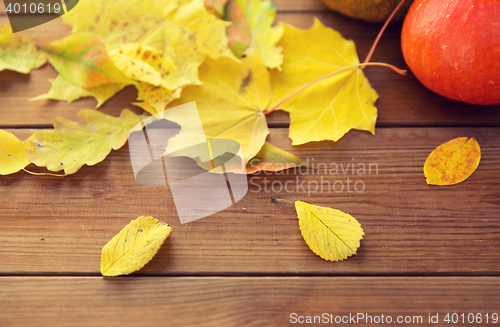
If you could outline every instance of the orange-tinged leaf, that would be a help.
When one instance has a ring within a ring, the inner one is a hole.
[[[228,44],[230,48],[237,57],[240,58],[242,57],[245,51],[250,44],[251,40],[251,32],[249,24],[243,12],[235,0],[230,0],[227,6],[227,10],[224,19],[233,23],[227,27]]]
[[[147,217],[141,216],[132,221],[125,227],[103,247],[102,251],[100,269],[103,276],[110,276],[127,275],[142,268],[145,265],[153,258],[171,232],[171,228],[168,224],[160,222],[152,217]]]
[[[197,164],[204,169],[209,170],[224,164],[226,172],[250,174],[260,171],[267,171],[276,172],[295,167],[303,166],[307,167],[307,165],[297,157],[290,153],[267,142],[266,142],[257,155],[250,160],[247,164],[244,171],[238,163],[239,162],[234,162],[231,164],[227,164],[234,156],[234,154],[227,152],[222,155],[217,157],[210,161],[206,162],[197,161]]]
[[[266,142],[262,148],[256,156],[249,161],[246,167],[246,173],[249,174],[254,173],[260,171],[279,171],[295,167],[307,165],[304,162],[294,155],[290,153],[267,142]]]
[[[283,61],[282,49],[276,45],[283,34],[283,25],[273,26],[276,13],[276,9],[272,0],[231,0],[226,7],[225,19],[233,23],[227,30],[228,37],[231,48],[237,56],[247,55],[253,52],[256,47],[258,49],[262,60],[267,67],[281,69],[281,65]]]
[[[204,1],[205,5],[210,12],[219,18],[223,17],[224,12],[224,8],[229,0],[206,0]]]
[[[111,83],[124,84],[136,84],[136,82],[128,77],[116,67],[107,52],[104,44],[98,35],[87,33],[78,33],[50,43],[42,47],[49,61],[64,79],[73,84],[86,88],[93,88],[102,85]]]
[[[475,171],[479,164],[481,157],[481,152],[479,144],[474,138],[460,137],[447,142],[441,145],[432,152],[425,161],[424,168],[424,172],[427,184],[436,185],[451,185],[459,183],[467,179]]]

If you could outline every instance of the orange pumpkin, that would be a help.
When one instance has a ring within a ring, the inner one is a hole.
[[[500,0],[416,0],[409,11],[402,28],[402,52],[408,65],[418,79],[431,90],[448,98],[473,104],[489,105],[494,104],[500,104]]]
[[[385,22],[390,15],[400,2],[402,0],[322,0],[325,4],[335,11],[349,17],[363,20],[371,22]],[[414,0],[406,0],[406,1],[396,14],[393,20],[400,20],[404,19],[405,15],[413,1]]]

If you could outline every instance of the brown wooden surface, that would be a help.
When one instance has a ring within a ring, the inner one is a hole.
[[[408,76],[401,76],[386,68],[380,67],[366,67],[366,74],[372,85],[381,97],[376,103],[379,113],[377,127],[398,126],[500,126],[500,105],[492,106],[475,106],[446,99],[433,93],[420,84],[410,72]],[[0,110],[2,127],[50,127],[54,117],[60,116],[76,120],[78,110],[95,107],[96,101],[92,98],[84,98],[68,105],[64,102],[48,100],[30,101],[28,100],[49,91],[50,85],[48,79],[54,78],[58,75],[50,65],[33,71],[29,76],[9,71],[0,71],[0,91],[2,95]],[[347,38],[355,40],[360,60],[364,60],[376,36],[381,25],[362,23],[341,16],[329,11],[320,12],[290,12],[278,13],[278,20],[303,28],[309,28],[315,16],[320,18],[325,24],[338,30]],[[381,61],[393,64],[403,69],[407,68],[401,53],[399,42],[399,33],[402,23],[394,23],[389,27],[372,57],[372,61]],[[19,33],[34,38],[41,44],[67,36],[71,29],[62,23],[60,18],[38,27]],[[108,114],[118,115],[123,108],[135,109],[137,113],[142,111],[130,103],[136,101],[137,91],[132,87],[128,87],[102,106],[100,110]],[[285,127],[289,121],[287,112],[277,112],[268,116],[271,126]],[[7,16],[0,16],[0,25],[8,23]],[[15,110],[4,110],[8,108],[15,108]]]
[[[294,153],[320,169],[288,171],[282,174],[255,174],[248,177],[250,185],[248,195],[234,206],[207,218],[181,225],[178,220],[169,188],[141,186],[134,180],[127,147],[112,153],[108,159],[93,167],[84,167],[78,173],[65,178],[35,177],[23,173],[1,177],[0,197],[3,201],[0,228],[4,233],[0,240],[1,274],[99,274],[100,248],[132,219],[140,215],[149,215],[173,225],[173,233],[155,259],[137,274],[146,275],[231,275],[238,274],[335,275],[342,274],[381,275],[462,274],[497,275],[500,267],[499,208],[500,177],[496,172],[500,164],[499,138],[500,130],[496,128],[379,128],[375,137],[365,132],[352,132],[335,144],[329,142],[292,147],[287,139],[287,129],[274,128],[268,141]],[[357,255],[351,259],[333,264],[322,260],[312,254],[302,239],[293,206],[269,202],[269,197],[294,199],[337,208],[358,218],[366,233]],[[476,138],[482,148],[483,159],[478,169],[467,181],[450,188],[425,185],[422,167],[429,152],[444,141],[465,135]],[[378,164],[378,175],[374,169],[371,175],[358,175],[357,168],[362,164]],[[339,175],[333,175],[331,163],[339,165],[357,164],[355,172],[351,169],[345,174],[339,167]],[[332,186],[338,180],[345,188],[343,192],[326,191],[328,181]],[[365,192],[354,191],[354,182],[364,182]],[[291,179],[288,190],[277,193],[273,191]],[[314,192],[317,184],[325,183],[324,188]],[[351,182],[350,193],[347,189],[348,177]],[[34,194],[25,190],[36,190]]]
[[[325,313],[333,318],[355,316],[359,313],[372,316],[372,320],[383,315],[386,322],[388,315],[395,321],[400,317],[423,323],[407,324],[413,326],[429,326],[429,315],[438,316],[440,325],[445,325],[444,320],[447,313],[466,313],[464,318],[468,320],[468,313],[481,314],[484,321],[480,324],[464,324],[471,326],[492,326],[491,313],[498,313],[500,285],[498,278],[471,277],[427,278],[412,277],[380,278],[367,277],[307,278],[282,277],[188,278],[165,277],[161,278],[127,278],[105,279],[97,277],[9,277],[0,280],[0,301],[10,308],[0,316],[0,326],[124,326],[293,326],[306,324],[290,323],[290,315],[295,313],[299,316],[321,316]],[[360,315],[359,326],[385,326],[389,324],[368,324]],[[333,326],[336,324],[320,324],[324,326]],[[489,324],[485,319],[488,312]]]
[[[422,315],[426,326],[428,314],[440,313],[440,326],[445,313],[499,313],[500,225],[500,106],[474,106],[448,100],[428,91],[412,75],[400,76],[387,69],[366,67],[366,75],[381,97],[376,103],[379,113],[375,137],[367,132],[352,131],[338,142],[322,142],[292,147],[287,136],[288,115],[281,111],[268,116],[271,129],[270,142],[295,154],[312,165],[376,164],[379,171],[365,176],[351,170],[335,175],[323,168],[251,175],[248,195],[234,206],[212,216],[187,224],[179,223],[169,188],[144,187],[135,182],[127,146],[113,153],[103,162],[65,178],[37,177],[22,173],[0,177],[0,327],[32,326],[282,326],[290,324],[290,312],[304,315],[364,313],[391,315]],[[26,139],[35,129],[50,128],[53,117],[60,116],[75,120],[80,109],[95,107],[95,100],[83,99],[70,104],[47,100],[31,102],[27,99],[49,91],[48,79],[56,76],[55,71],[48,65],[27,75],[6,71],[0,72],[0,127]],[[341,262],[327,262],[312,253],[302,239],[293,206],[269,202],[271,195],[337,208],[358,218],[366,233],[356,256]],[[99,268],[101,247],[127,223],[140,215],[150,215],[173,226],[173,232],[154,259],[133,277],[113,279],[100,277]],[[426,186],[422,168],[427,155],[440,144],[459,136],[476,137],[482,149],[482,159],[478,169],[466,182],[450,187]],[[357,22],[331,12],[318,0],[277,0],[278,19],[302,28],[310,27],[314,16],[356,42],[360,60],[364,59],[381,25]],[[373,61],[383,61],[406,69],[399,46],[400,22],[390,25],[373,57]],[[58,19],[20,34],[36,38],[42,44],[66,36],[71,30]],[[130,86],[99,109],[105,113],[117,116],[123,108],[131,108],[138,93]],[[307,185],[340,182],[347,186],[348,178],[353,183],[362,181],[365,191],[307,192]],[[292,191],[276,194],[271,187],[288,182]],[[0,13],[0,25],[9,21]]]

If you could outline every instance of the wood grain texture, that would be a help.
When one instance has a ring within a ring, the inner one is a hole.
[[[276,0],[274,2],[278,11],[282,12],[287,11],[297,11],[301,12],[308,11],[329,11],[329,8],[325,5],[319,0]]]
[[[134,180],[127,146],[113,153],[103,162],[93,167],[84,166],[78,173],[65,178],[35,177],[22,172],[0,178],[0,240],[1,274],[99,274],[101,247],[126,224],[141,215],[152,216],[172,226],[173,232],[153,261],[137,274],[142,275],[234,275],[244,274],[299,275],[377,274],[390,275],[450,274],[471,275],[497,275],[500,270],[499,235],[500,153],[499,148],[500,130],[493,128],[379,128],[375,136],[365,132],[351,132],[337,143],[325,142],[292,147],[287,137],[287,129],[271,129],[270,142],[289,151],[309,162],[312,169],[250,175],[248,194],[235,205],[210,217],[182,225],[178,221],[170,188],[141,186]],[[334,263],[324,261],[310,251],[301,236],[293,206],[269,202],[271,196],[332,207],[347,212],[358,219],[366,233],[357,255],[345,261]],[[451,187],[435,187],[424,184],[423,165],[428,154],[437,146],[453,138],[462,136],[476,137],[482,149],[482,159],[478,169],[467,181]],[[358,169],[366,166],[365,174]],[[373,164],[371,174],[367,169]],[[38,169],[32,165],[27,168]]]
[[[424,326],[429,313],[439,313],[441,326],[445,313],[499,313],[500,272],[500,172],[500,118],[500,106],[473,106],[448,100],[430,92],[410,74],[404,78],[384,68],[367,67],[365,73],[380,97],[376,104],[379,111],[376,136],[354,130],[336,143],[322,142],[292,147],[287,135],[288,114],[278,110],[267,117],[271,128],[270,142],[308,161],[313,168],[278,173],[249,175],[249,193],[234,206],[212,216],[187,224],[179,224],[170,188],[140,186],[134,179],[127,146],[113,153],[103,162],[65,178],[31,176],[24,172],[0,178],[0,277],[0,327],[31,326],[288,326],[292,312],[302,315],[346,315],[359,312],[396,317],[400,315],[422,316]],[[27,75],[6,71],[0,73],[0,128],[8,128],[23,140],[34,131],[29,128],[50,128],[54,117],[60,116],[77,121],[78,110],[95,107],[95,100],[88,98],[68,104],[56,101],[28,101],[28,99],[47,92],[56,72],[48,65]],[[336,208],[355,216],[366,232],[357,255],[345,261],[334,263],[324,261],[310,251],[301,236],[293,206],[269,202],[271,195]],[[101,247],[129,222],[141,215],[150,215],[173,226],[173,231],[154,259],[133,277],[112,279],[99,277]],[[478,169],[466,182],[450,187],[433,187],[425,184],[423,165],[428,154],[437,146],[453,138],[463,136],[476,137],[482,149],[482,159]],[[364,59],[381,25],[355,21],[332,12],[318,0],[276,0],[279,20],[307,29],[315,16],[356,43],[360,59]],[[390,24],[373,57],[373,61],[383,61],[406,69],[399,45],[401,23]],[[71,29],[58,19],[19,34],[36,38],[41,45],[68,35]],[[117,116],[125,108],[141,111],[131,105],[138,93],[133,87],[128,87],[103,106],[100,111]],[[0,25],[8,23],[4,6],[0,1]],[[358,170],[362,164],[375,170],[363,176]],[[43,171],[30,164],[29,169]]]
[[[377,125],[381,127],[388,126],[500,126],[500,105],[492,106],[475,106],[449,100],[433,93],[420,84],[411,73],[407,76],[401,76],[386,68],[380,67],[366,67],[366,74],[372,85],[380,97],[376,103],[379,113]],[[48,92],[50,86],[49,79],[54,78],[57,74],[49,64],[35,71],[28,75],[7,71],[0,72],[0,128],[33,127],[50,127],[53,119],[58,116],[75,120],[80,109],[95,108],[96,100],[89,98],[78,100],[68,105],[66,102],[47,100],[29,101],[29,99]],[[328,11],[314,13],[306,12],[302,13],[292,12],[279,13],[277,19],[289,23],[301,28],[308,28],[312,23],[314,15],[318,17],[327,25],[338,30],[347,38],[355,40],[360,59],[363,60],[368,52],[380,26],[376,24],[362,23]],[[395,23],[390,26],[381,41],[371,61],[380,61],[390,63],[402,68],[407,68],[401,53],[399,42],[401,23]],[[36,38],[42,44],[65,36],[70,32],[70,28],[62,23],[60,18],[38,27],[19,34]],[[134,87],[129,87],[116,95],[101,108],[103,112],[117,116],[125,108],[134,109],[138,114],[142,110],[130,104],[136,100],[137,92]],[[270,126],[286,127],[289,122],[288,114],[284,112],[276,112],[268,116]],[[0,19],[0,25],[7,23],[7,18],[3,15]]]
[[[290,315],[295,312],[297,316],[332,315],[332,320],[337,316],[355,316],[359,313],[371,316],[374,322],[384,314],[384,319],[396,321],[399,316],[416,322],[410,326],[429,326],[429,315],[439,315],[439,326],[443,326],[446,313],[465,313],[466,320],[468,313],[481,313],[483,320],[481,324],[469,324],[479,326],[497,326],[490,321],[493,313],[499,314],[500,278],[462,278],[458,277],[440,278],[353,278],[346,277],[328,278],[167,278],[63,278],[11,278],[0,278],[0,307],[9,309],[0,312],[0,326],[65,326],[205,326],[292,326]],[[370,326],[385,325],[372,323],[365,318],[359,320],[359,324]],[[484,319],[487,312],[489,317],[489,323]],[[340,325],[333,322],[329,326]]]

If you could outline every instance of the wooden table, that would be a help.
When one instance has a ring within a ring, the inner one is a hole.
[[[0,178],[0,326],[275,326],[298,325],[299,316],[331,315],[332,321],[363,314],[360,324],[370,325],[369,314],[373,323],[401,318],[419,325],[428,325],[429,317],[438,314],[442,326],[447,313],[456,313],[460,323],[470,318],[469,313],[480,314],[484,320],[467,325],[492,325],[492,314],[500,312],[500,106],[475,106],[451,101],[430,92],[412,76],[400,76],[385,68],[367,67],[366,75],[381,97],[376,103],[379,113],[375,137],[367,132],[352,131],[336,143],[324,142],[292,147],[287,136],[288,115],[278,111],[269,116],[270,142],[314,163],[376,163],[379,170],[368,175],[315,173],[256,174],[247,195],[235,205],[210,217],[186,224],[179,223],[169,188],[142,187],[134,179],[127,146],[114,152],[103,162],[92,167],[85,166],[76,174],[63,178],[32,176],[22,172]],[[361,180],[365,186],[364,192],[304,192],[300,190],[279,194],[283,198],[336,208],[357,217],[366,233],[356,256],[341,262],[327,262],[312,253],[302,239],[293,206],[268,201],[275,193],[265,191],[264,186],[297,179],[304,182]],[[76,120],[79,109],[94,108],[95,100],[88,98],[70,104],[54,101],[31,102],[27,100],[48,90],[55,71],[48,65],[27,75],[6,71],[0,72],[0,127],[24,139],[34,130],[51,128],[52,119],[58,116]],[[123,278],[103,278],[99,271],[101,247],[130,221],[141,215],[148,215],[170,224],[174,230],[154,259],[139,272]],[[476,137],[482,149],[482,159],[478,169],[466,182],[450,187],[426,186],[423,170],[424,160],[435,147],[453,138],[462,136]],[[317,0],[277,0],[278,20],[308,29],[314,16],[356,42],[359,56],[363,61],[381,25],[358,22],[333,13]],[[405,68],[399,42],[401,23],[393,23],[383,37],[372,59]],[[36,37],[41,44],[69,34],[69,28],[58,19],[21,34]],[[99,109],[106,114],[117,115],[124,107],[142,112],[131,105],[137,94],[130,86]],[[8,23],[5,14],[0,17],[0,24]]]

